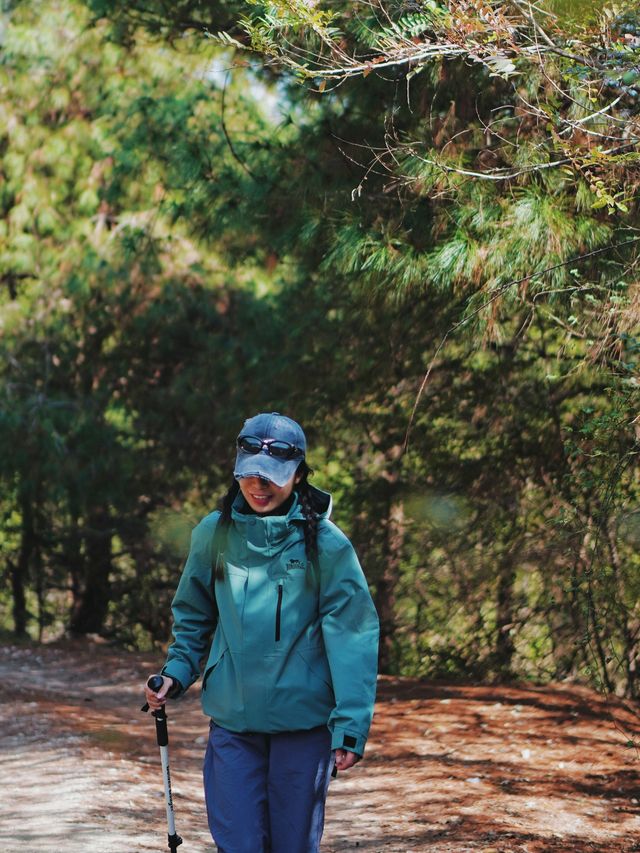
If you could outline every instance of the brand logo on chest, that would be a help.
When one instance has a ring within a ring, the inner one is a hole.
[[[286,564],[286,571],[304,571],[306,568],[306,563],[301,560],[295,559],[289,559]]]

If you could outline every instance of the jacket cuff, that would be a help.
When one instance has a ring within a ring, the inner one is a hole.
[[[183,673],[179,665],[177,666],[175,664],[163,667],[161,671],[161,675],[173,678],[174,684],[167,695],[170,698],[176,698],[184,694],[189,684],[189,676],[186,669]],[[186,683],[187,687],[184,686]]]
[[[367,738],[357,732],[337,727],[332,730],[332,736],[331,749],[343,749],[357,754],[363,756]]]
[[[185,691],[183,687],[181,682],[176,678],[172,677],[173,682],[171,686],[166,695],[168,699],[173,699],[177,698],[182,695]]]

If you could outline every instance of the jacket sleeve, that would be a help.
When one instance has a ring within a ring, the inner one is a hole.
[[[371,724],[376,688],[379,629],[378,618],[365,577],[353,548],[346,536],[332,522],[325,522],[321,528],[319,538],[320,592],[319,604],[323,638],[331,674],[336,703],[328,722],[332,737],[332,748],[343,748],[362,756]]]
[[[176,679],[185,691],[196,681],[200,673],[201,662],[208,649],[211,637],[218,621],[218,615],[213,586],[213,539],[219,513],[215,512],[203,519],[192,532],[190,551],[172,604],[173,624],[173,641],[168,650],[167,659],[161,673]]]

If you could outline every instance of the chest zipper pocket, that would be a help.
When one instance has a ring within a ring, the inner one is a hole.
[[[275,624],[275,641],[278,642],[280,641],[281,633],[281,616],[283,593],[283,584],[279,582],[277,589],[277,602]]]

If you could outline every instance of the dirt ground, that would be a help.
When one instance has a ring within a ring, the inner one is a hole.
[[[640,737],[640,716],[579,686],[481,686],[437,684],[385,677],[380,680],[377,710],[365,761],[331,782],[323,853],[358,849],[370,853],[467,853],[541,853],[545,851],[588,851],[592,853],[627,853],[640,850],[640,757],[628,741]],[[159,665],[155,657],[115,652],[106,646],[89,643],[67,643],[41,647],[7,646],[0,649],[0,846],[9,853],[132,853],[167,850],[163,791],[153,720],[140,712],[142,680]],[[207,728],[195,688],[183,700],[169,705],[170,751],[177,829],[184,839],[183,853],[214,853],[205,820],[200,773]]]

